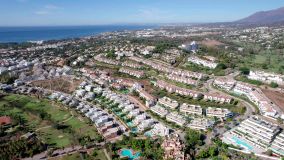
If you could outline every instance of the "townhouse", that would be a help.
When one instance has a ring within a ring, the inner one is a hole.
[[[164,106],[172,109],[176,109],[179,105],[179,103],[175,100],[173,100],[167,97],[163,97],[163,98],[158,99],[158,103]]]
[[[113,126],[116,124],[112,121],[109,121],[105,123],[99,128],[98,129],[103,133],[107,131],[107,130],[113,128]]]
[[[111,128],[106,131],[103,135],[106,139],[111,139],[117,137],[120,130],[120,127],[114,127],[116,128]]]
[[[247,95],[254,90],[254,87],[252,85],[241,82],[240,82],[236,83],[236,84],[233,90],[233,92],[234,92],[238,94],[242,94]]]
[[[119,69],[119,72],[131,75],[132,76],[139,78],[142,78],[144,76],[144,72],[142,71],[135,70],[122,67]]]
[[[216,68],[218,64],[219,63],[216,63],[213,61],[205,57],[190,56],[188,59],[189,62],[194,63],[200,65],[204,65],[202,66],[208,67],[212,69]]]
[[[169,113],[165,108],[160,106],[161,105],[156,104],[156,105],[150,108],[150,110],[162,117],[164,117]]]
[[[77,108],[75,109],[79,111],[91,120],[96,126],[101,134],[107,139],[115,138],[116,137],[120,135],[118,134],[125,132],[126,128],[123,126],[110,115],[104,111],[100,109],[95,106],[87,104],[86,102],[80,101],[74,98],[67,94],[64,94],[59,92],[55,92],[50,95],[49,98],[53,100],[57,100],[61,99],[63,104],[64,101],[68,106]],[[87,83],[82,83],[80,88],[84,88],[81,86],[87,86]],[[77,105],[72,105],[75,104]]]
[[[98,55],[93,58],[97,61],[109,64],[114,65],[119,65],[120,63],[121,62],[110,59],[107,58],[101,54]]]
[[[121,64],[121,65],[125,67],[129,67],[133,68],[138,69],[142,68],[143,66],[138,63],[127,61],[126,61]]]
[[[276,106],[276,105],[271,102],[270,99],[267,98],[260,89],[255,89],[255,90],[251,92],[248,94],[248,98],[257,105],[259,109],[261,114],[268,117],[276,117],[277,115],[277,111],[275,110]]]
[[[149,128],[154,125],[155,121],[154,120],[150,118],[151,119],[147,119],[141,122],[137,127],[138,131],[143,131],[147,128]]]
[[[202,97],[202,94],[195,91],[179,87],[166,82],[162,80],[159,80],[155,83],[154,84],[155,86],[160,88],[163,89],[164,89],[171,93],[176,93],[181,95],[188,96],[195,98],[195,99],[198,98]]]
[[[155,104],[156,100],[156,98],[154,97],[142,88],[136,88],[135,90],[138,92],[139,96],[140,97],[144,99],[145,99],[146,106],[149,107],[153,106]]]
[[[206,110],[206,116],[212,117],[223,118],[228,118],[234,115],[233,114],[233,113],[227,109],[223,108],[218,108],[208,107]]]
[[[162,63],[146,59],[137,57],[132,57],[128,58],[134,61],[142,63],[152,67],[153,68],[159,71],[164,72],[170,74],[174,74],[188,77],[192,78],[201,79],[204,75],[200,73],[196,72],[193,72],[185,70],[179,69],[166,65]]]
[[[167,115],[166,116],[167,121],[173,122],[180,126],[184,126],[184,125],[186,122],[185,118],[181,115],[180,115],[176,112],[172,112]]]
[[[188,77],[181,75],[171,74],[166,75],[167,78],[171,80],[187,84],[192,85],[197,85],[198,83],[198,81],[196,80],[194,80]]]
[[[229,91],[234,88],[234,87],[236,83],[236,81],[232,78],[222,77],[218,77],[220,78],[216,78],[213,83],[214,86],[217,86],[228,91]]]
[[[130,117],[135,117],[139,115],[140,114],[140,110],[137,108],[138,109],[131,110],[128,115]]]
[[[203,112],[202,111],[202,107],[198,105],[194,105],[190,104],[191,105],[184,103],[180,106],[180,112],[187,114],[192,114],[199,115],[201,116]]]
[[[214,121],[212,121],[206,118],[194,118],[194,120],[193,118],[187,126],[188,127],[192,129],[201,130],[206,130],[213,127],[214,123]]]
[[[161,123],[157,123],[153,125],[153,128],[149,131],[151,132],[151,136],[159,136],[164,137],[170,134],[170,129]]]
[[[204,100],[213,101],[223,103],[229,103],[233,100],[232,98],[228,96],[215,93],[203,93],[203,96]]]
[[[247,77],[250,79],[261,81],[265,83],[268,83],[275,82],[275,83],[283,85],[284,83],[284,76],[279,74],[265,72],[263,71],[250,71],[249,75]]]
[[[139,124],[143,121],[147,119],[147,114],[145,113],[141,113],[143,114],[140,114],[133,118],[135,119],[133,121],[134,125],[138,125]]]

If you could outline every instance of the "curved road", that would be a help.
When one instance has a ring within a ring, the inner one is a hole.
[[[233,98],[237,100],[241,103],[246,107],[246,111],[244,115],[243,116],[245,119],[249,117],[251,114],[252,116],[253,111],[255,113],[256,111],[255,106],[254,106],[246,101],[237,97],[231,95],[227,93],[226,93],[214,88],[215,87],[212,87],[214,79],[211,79],[207,81],[208,82],[204,84],[206,88],[210,91],[212,91],[222,94],[226,94],[228,96]]]

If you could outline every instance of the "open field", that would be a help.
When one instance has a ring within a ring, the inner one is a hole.
[[[210,40],[205,40],[201,41],[201,45],[202,44],[208,47],[216,47],[221,45],[225,45],[223,43],[216,40],[212,40],[208,39]]]
[[[267,97],[274,103],[278,106],[279,106],[282,111],[284,111],[284,94],[280,93],[281,92],[266,89],[262,89],[262,90]]]
[[[42,87],[42,88],[54,90],[59,91],[66,93],[72,93],[76,88],[82,81],[80,80],[73,80],[73,81],[67,78],[63,77],[59,78],[47,80],[43,80],[37,81],[32,82],[32,85]]]
[[[256,54],[250,55],[245,58],[241,59],[243,66],[246,66],[252,69],[261,69],[270,72],[274,72],[282,74],[284,73],[284,61],[282,60],[284,56],[283,54],[278,53],[275,51],[270,51],[272,52],[266,51],[262,51],[258,54]]]

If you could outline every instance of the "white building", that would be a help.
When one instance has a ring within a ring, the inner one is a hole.
[[[152,136],[160,136],[164,137],[168,135],[169,135],[169,128],[168,128],[164,125],[161,123],[156,123],[158,124],[154,124],[152,129],[151,130]]]
[[[150,110],[162,117],[165,117],[168,113],[168,112],[165,108],[160,106],[160,105],[157,104],[149,109],[152,109]]]
[[[276,106],[266,97],[260,89],[255,89],[255,90],[249,93],[248,98],[257,105],[259,109],[261,114],[265,116],[272,117],[276,117],[277,115],[277,111],[275,110]]]
[[[284,80],[283,82],[284,76],[282,75],[273,73],[269,73],[262,71],[250,71],[249,75],[248,76],[249,80],[250,79],[261,81],[265,83],[269,83],[274,82],[278,84],[284,84]]]
[[[189,62],[194,63],[200,65],[204,65],[202,66],[208,67],[212,69],[216,68],[218,64],[219,63],[215,63],[215,62],[210,60],[205,57],[190,56],[188,59]]]
[[[224,140],[228,142],[236,143],[237,138],[242,140],[248,144],[250,144],[250,148],[248,145],[243,145],[241,144],[243,143],[235,144],[236,145],[242,145],[241,147],[243,147],[249,150],[255,150],[259,149],[264,151],[267,150],[271,143],[274,139],[276,135],[280,132],[280,128],[276,125],[268,122],[256,116],[253,116],[245,120],[238,126],[229,131],[224,134]]]
[[[275,153],[281,156],[284,156],[284,131],[281,132],[281,133],[277,135],[271,144],[272,145],[268,148],[270,149]]]
[[[213,85],[217,86],[228,91],[229,91],[235,86],[236,82],[235,80],[231,78],[221,77],[220,78],[216,78],[213,83]]]
[[[208,107],[206,110],[206,115],[210,117],[226,118],[233,116],[233,113],[228,110],[229,109],[218,108]]]
[[[194,119],[190,121],[190,123],[186,126],[192,129],[201,130],[207,130],[208,128],[212,128],[214,124],[214,122],[206,118],[194,118]]]
[[[147,119],[143,121],[137,126],[137,127],[139,131],[141,131],[145,130],[145,129],[150,127],[154,124],[154,120],[152,119]]]
[[[180,126],[183,126],[186,122],[185,118],[177,113],[178,112],[171,112],[173,113],[169,113],[166,117],[167,121],[173,122]]]
[[[162,97],[164,98],[160,98],[158,101],[160,104],[166,106],[164,107],[168,107],[172,109],[176,109],[178,107],[179,103],[175,100],[173,100],[167,97]]]
[[[134,125],[138,125],[139,124],[147,118],[147,115],[144,113],[137,115],[134,119],[133,121]]]
[[[186,113],[187,114],[191,114],[202,115],[202,107],[198,105],[189,105],[185,103],[183,103],[180,107],[180,112]]]

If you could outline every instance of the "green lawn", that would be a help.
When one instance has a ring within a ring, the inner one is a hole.
[[[62,147],[66,147],[71,145],[72,141],[72,135],[70,134],[65,133],[52,127],[48,128],[45,128],[37,132],[40,136],[41,138],[44,142],[49,144],[60,148]]]
[[[63,107],[59,107],[62,105],[57,104],[45,99],[39,101],[37,98],[20,95],[11,94],[4,97],[0,100],[0,109],[4,111],[3,115],[9,115],[13,114],[20,115],[27,121],[27,126],[34,130],[43,127],[48,126],[52,126],[52,127],[41,129],[39,132],[39,137],[43,140],[49,144],[52,144],[57,147],[66,147],[71,145],[71,143],[77,144],[77,140],[73,138],[72,132],[65,131],[61,129],[57,129],[54,127],[54,123],[61,122],[68,120],[65,123],[69,128],[79,136],[89,136],[93,139],[98,137],[99,135],[94,125],[88,125],[88,118],[83,118],[73,110],[75,117],[70,117],[72,116],[69,110]],[[50,115],[50,119],[44,120],[40,118],[40,113],[44,112]],[[79,120],[78,117],[81,117],[82,121]]]

